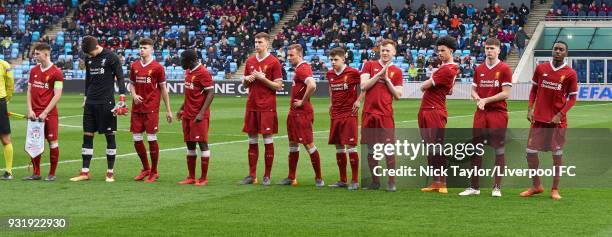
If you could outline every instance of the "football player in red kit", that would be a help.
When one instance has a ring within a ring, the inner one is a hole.
[[[160,104],[160,97],[163,98],[166,109],[166,119],[168,123],[172,123],[172,115],[166,83],[164,67],[153,58],[153,46],[154,42],[151,39],[145,38],[139,41],[140,60],[133,62],[130,69],[130,84],[128,88],[131,93],[133,98],[130,129],[133,134],[134,146],[141,161],[143,167],[139,175],[134,178],[137,181],[154,182],[158,177],[157,165],[158,165],[159,150],[157,140],[159,110]],[[143,135],[146,131],[148,140],[151,160],[151,166],[149,166]]]
[[[341,48],[335,48],[330,51],[329,56],[332,67],[325,76],[329,83],[329,92],[331,101],[329,110],[331,121],[329,139],[329,145],[336,145],[336,159],[341,179],[330,187],[348,187],[349,190],[357,190],[359,187],[359,158],[356,146],[358,137],[358,111],[364,96],[360,89],[360,74],[358,70],[350,67],[345,64],[345,51]],[[352,177],[351,184],[347,184],[347,157],[346,153],[348,153]]]
[[[185,93],[184,102],[177,114],[177,119],[181,120],[183,129],[184,139],[188,149],[186,158],[188,169],[188,177],[184,180],[179,182],[179,184],[194,184],[197,186],[203,186],[208,184],[207,175],[210,157],[210,151],[208,145],[208,136],[210,117],[210,106],[214,97],[214,83],[211,75],[207,70],[205,66],[200,63],[194,50],[190,49],[181,52],[181,62],[182,66],[185,70]],[[195,173],[197,156],[196,149],[196,145],[199,145],[201,153],[201,177],[195,181]]]
[[[39,64],[33,67],[30,71],[30,77],[28,82],[27,95],[27,99],[28,119],[35,120],[45,121],[44,134],[49,144],[50,152],[50,170],[48,175],[44,181],[55,181],[55,173],[59,158],[58,129],[58,114],[56,106],[60,99],[62,94],[63,80],[63,74],[61,70],[51,62],[50,58],[51,50],[50,46],[45,43],[37,43],[34,47],[34,57]],[[31,159],[34,171],[32,175],[23,179],[25,180],[40,180],[40,164],[41,156],[39,155]]]
[[[270,178],[274,157],[274,153],[273,134],[278,133],[278,121],[276,109],[276,91],[283,89],[282,78],[282,67],[278,59],[269,53],[270,37],[267,33],[261,32],[255,35],[255,48],[256,54],[248,58],[246,62],[246,66],[242,83],[244,87],[249,89],[244,122],[243,131],[248,134],[248,152],[249,174],[239,182],[242,184],[255,184],[259,182],[256,177],[257,163],[259,155],[258,139],[258,135],[262,134],[265,146],[265,168],[262,185],[271,185]]]
[[[553,154],[553,166],[555,173],[553,180],[551,194],[551,198],[555,200],[562,199],[558,192],[558,188],[560,177],[560,166],[562,166],[563,147],[565,142],[565,130],[567,127],[567,114],[571,108],[575,105],[578,88],[576,71],[564,63],[565,58],[568,54],[568,47],[566,43],[562,41],[558,41],[553,45],[552,55],[553,61],[537,65],[532,80],[532,87],[529,99],[528,115],[527,118],[531,123],[531,127],[526,151],[527,153],[527,160],[529,169],[538,169],[539,165],[538,151],[551,151]],[[521,196],[527,197],[544,192],[539,175],[532,177],[532,187],[520,194]]]
[[[485,47],[486,61],[478,66],[475,70],[472,86],[471,96],[476,101],[477,105],[473,123],[474,143],[481,143],[488,139],[490,145],[495,149],[495,165],[499,170],[503,170],[505,166],[504,147],[505,133],[508,122],[508,116],[506,100],[509,96],[512,86],[512,71],[508,65],[498,59],[501,44],[499,40],[495,38],[488,38],[485,43]],[[459,194],[461,196],[480,195],[479,182],[479,177],[475,175],[471,179],[471,186]],[[501,197],[501,183],[502,177],[496,174],[492,194],[493,197]],[[480,169],[482,162],[482,156],[472,156],[472,166]]]
[[[297,186],[296,173],[299,156],[299,145],[302,143],[310,155],[311,162],[315,173],[315,185],[322,188],[324,184],[321,174],[320,156],[313,139],[313,124],[314,120],[313,107],[310,101],[310,97],[316,89],[316,84],[313,78],[312,70],[309,64],[303,60],[303,49],[301,45],[297,44],[293,44],[288,47],[287,58],[289,62],[294,68],[293,85],[291,91],[290,108],[287,119],[287,127],[289,143],[289,172],[288,177],[282,180],[279,184]]]
[[[403,90],[403,79],[402,70],[397,66],[393,65],[392,60],[396,53],[396,43],[388,38],[379,43],[380,59],[376,61],[369,61],[364,64],[361,72],[360,85],[361,89],[365,95],[365,100],[362,115],[362,134],[361,143],[371,146],[376,143],[395,143],[394,131],[393,100],[399,100]],[[378,189],[380,185],[379,177],[374,175],[373,169],[378,165],[378,161],[373,158],[373,150],[369,146],[368,163],[369,168],[372,175],[372,182],[368,189]],[[395,176],[389,176],[387,190],[392,192],[396,190],[395,181]],[[395,169],[395,156],[386,156],[387,169]],[[370,137],[363,135],[363,129],[375,128],[381,130]]]
[[[421,90],[424,93],[418,115],[418,124],[421,131],[421,136],[426,143],[441,143],[444,138],[444,129],[446,125],[448,114],[446,108],[446,96],[452,93],[455,79],[459,71],[458,65],[454,63],[452,54],[457,47],[457,43],[456,39],[450,36],[445,36],[438,39],[436,45],[438,57],[442,63],[436,71],[432,74],[431,78],[421,84]],[[437,170],[445,168],[446,161],[439,150],[437,151],[428,151],[428,166],[432,167]],[[446,186],[446,178],[442,175],[436,175],[431,185],[420,190],[426,192],[438,191],[440,193],[448,193]]]

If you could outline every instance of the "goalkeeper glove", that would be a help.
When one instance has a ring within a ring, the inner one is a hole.
[[[125,101],[125,96],[123,95],[121,95],[119,101],[111,111],[116,115],[125,115],[128,113],[128,109],[126,104]]]

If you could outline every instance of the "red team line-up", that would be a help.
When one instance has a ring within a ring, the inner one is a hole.
[[[84,131],[82,155],[83,165],[79,175],[70,180],[75,181],[89,180],[89,166],[93,152],[93,137],[95,132],[105,135],[107,143],[107,182],[114,182],[113,170],[116,148],[114,136],[116,128],[116,116],[126,113],[124,92],[129,91],[133,98],[130,130],[133,134],[134,146],[142,163],[142,170],[134,179],[138,181],[153,182],[157,181],[159,152],[156,135],[158,128],[160,100],[164,100],[166,121],[170,123],[173,119],[166,87],[164,69],[153,57],[153,41],[149,39],[139,40],[141,58],[131,65],[128,88],[123,87],[123,75],[117,56],[99,45],[94,37],[88,36],[83,39],[82,48],[87,55],[83,127]],[[330,49],[329,56],[332,67],[325,76],[329,83],[331,125],[328,144],[335,145],[340,180],[330,186],[355,190],[359,188],[359,159],[356,147],[359,143],[366,145],[375,142],[394,142],[393,100],[400,100],[403,89],[402,69],[392,63],[396,50],[396,42],[387,39],[379,43],[380,60],[366,62],[360,71],[345,64],[345,51],[340,48]],[[577,78],[575,71],[563,63],[568,51],[566,43],[559,41],[554,44],[551,61],[537,66],[533,76],[527,119],[532,123],[526,152],[529,169],[538,169],[538,151],[552,151],[554,168],[558,171],[562,163],[564,131],[567,126],[567,113],[576,102]],[[256,54],[248,58],[242,84],[249,89],[244,121],[243,132],[248,134],[248,174],[239,184],[259,184],[256,173],[259,156],[259,134],[263,137],[265,170],[261,184],[270,185],[274,154],[273,134],[279,133],[276,106],[276,91],[282,89],[282,71],[280,61],[269,53],[270,37],[264,32],[254,36]],[[208,185],[207,174],[211,153],[208,146],[210,108],[214,95],[212,77],[193,50],[186,50],[181,55],[181,63],[185,71],[185,98],[175,118],[181,120],[187,151],[188,176],[178,184]],[[512,86],[512,73],[508,65],[498,59],[501,42],[491,37],[485,42],[486,61],[475,69],[471,95],[476,104],[473,127],[490,129],[489,136],[496,155],[495,166],[504,167],[505,163],[503,138],[508,122],[507,101]],[[295,69],[287,125],[289,144],[289,173],[279,184],[297,186],[296,173],[301,143],[307,151],[315,174],[315,186],[325,186],[321,173],[321,159],[313,138],[313,106],[309,99],[317,88],[310,65],[303,60],[303,48],[298,44],[288,46],[288,60]],[[53,182],[59,157],[57,103],[61,97],[63,77],[61,70],[50,62],[50,46],[42,43],[35,46],[34,55],[39,64],[31,70],[27,93],[28,118],[45,122],[45,136],[49,143],[51,168],[45,180]],[[436,42],[438,59],[443,63],[420,87],[424,94],[418,114],[418,122],[422,138],[427,142],[441,142],[447,121],[446,96],[451,94],[459,69],[451,56],[457,47],[455,38],[444,36]],[[431,184],[421,190],[425,192],[448,193],[445,176],[435,176]],[[358,112],[363,101],[361,129],[378,128],[384,131],[380,136],[358,138]],[[533,178],[533,185],[519,195],[526,197],[544,192],[538,176]],[[478,176],[472,178],[470,187],[458,195],[465,196],[480,194]],[[443,169],[446,163],[444,156],[427,156],[428,165]],[[35,172],[24,180],[40,180],[40,156],[31,158]],[[550,196],[556,200],[560,199],[558,188],[560,172],[556,172]],[[501,197],[501,177],[496,176],[492,196]],[[380,189],[379,177],[373,175],[367,189]],[[200,150],[201,176],[196,180],[197,146]],[[116,105],[113,96],[115,80],[119,86],[120,100]],[[395,191],[395,177],[388,177],[387,191]],[[395,169],[395,156],[385,158],[387,168]],[[378,165],[370,153],[367,158],[369,170]],[[482,157],[472,157],[472,164],[477,167],[482,166]],[[145,132],[149,147],[150,164],[144,142]],[[349,184],[346,164],[350,164],[351,180]],[[3,179],[12,179],[11,173],[6,172]],[[484,134],[474,134],[481,139]]]

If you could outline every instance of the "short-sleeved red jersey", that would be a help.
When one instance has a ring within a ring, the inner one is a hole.
[[[359,71],[346,65],[345,67],[341,72],[337,72],[332,69],[327,72],[326,77],[329,83],[329,87],[331,91],[331,117],[332,119],[348,117],[357,115],[352,113],[352,108],[354,103],[357,99],[360,91],[360,75]]]
[[[486,98],[494,96],[502,91],[503,86],[512,86],[512,71],[508,65],[500,61],[491,67],[489,67],[485,62],[479,65],[475,70],[472,86],[474,86],[480,98]],[[496,110],[507,111],[507,104],[505,100],[494,102],[485,105],[485,110]]]
[[[207,70],[203,65],[200,64],[191,70],[186,70],[185,75],[185,92],[183,112],[183,117],[186,119],[194,119],[197,115],[202,107],[209,92],[206,90],[214,87],[214,83],[210,74]],[[210,107],[205,111],[204,118],[208,118],[210,115]]]
[[[577,79],[577,74],[572,68],[565,64],[561,65],[559,68],[555,68],[552,64],[552,62],[548,62],[537,65],[532,80],[533,86],[537,86],[537,94],[534,107],[534,120],[540,122],[549,123],[555,115],[561,111],[568,99],[569,95],[576,95],[578,90]],[[564,115],[561,120],[561,123],[566,123],[566,116]]]
[[[459,67],[455,64],[443,64],[434,72],[431,77],[433,81],[434,86],[425,91],[422,99],[420,109],[437,109],[446,110],[446,97],[452,90],[454,83],[456,77],[459,72]]]
[[[61,82],[64,80],[62,71],[57,67],[53,64],[46,68],[42,68],[41,64],[39,64],[30,69],[30,77],[28,82],[31,87],[30,92],[32,109],[37,115],[44,111],[47,106],[51,101],[55,94],[54,89],[55,82]],[[57,115],[57,108],[53,108],[48,115]]]
[[[130,81],[135,88],[137,94],[143,98],[143,102],[139,104],[132,103],[132,112],[137,113],[158,113],[160,105],[161,89],[158,83],[162,83],[166,81],[164,67],[155,60],[150,61],[149,63],[145,64],[139,59],[131,64],[130,73]]]
[[[261,82],[257,80],[252,82],[249,88],[246,110],[249,111],[276,111],[276,91],[269,88]],[[255,71],[263,71],[265,74],[267,79],[273,81],[280,79],[282,80],[282,67],[278,59],[272,55],[269,55],[262,59],[257,58],[257,54],[247,58],[244,76],[250,76]]]
[[[385,82],[385,77],[380,77],[376,84],[366,91],[366,92],[363,112],[393,117],[393,96],[390,92]],[[387,72],[385,76],[389,78],[394,86],[403,86],[403,78],[402,71],[399,67],[392,65],[387,68]],[[367,61],[364,65],[360,74],[368,74],[372,77],[382,70],[384,66],[380,61]]]

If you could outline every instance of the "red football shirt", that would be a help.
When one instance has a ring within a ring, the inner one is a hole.
[[[186,70],[185,75],[185,92],[183,112],[183,117],[187,119],[194,119],[197,115],[202,107],[208,94],[207,90],[213,88],[214,84],[211,75],[203,65],[200,64],[192,70]],[[205,111],[204,118],[208,118],[210,114],[210,107]]]
[[[456,77],[459,72],[459,68],[457,64],[442,64],[440,68],[433,73],[431,79],[432,77],[434,86],[425,91],[422,99],[420,109],[439,109],[446,110],[446,97],[452,90],[454,83]]]
[[[385,77],[380,77],[377,83],[364,93],[366,93],[363,112],[380,115],[393,117],[393,109],[392,105],[393,101],[393,96],[389,91],[385,81]],[[394,86],[403,86],[403,79],[402,70],[398,67],[392,64],[387,70],[386,76],[389,78]],[[364,65],[360,74],[368,74],[372,77],[382,70],[384,65],[379,61],[367,61]]]
[[[158,113],[160,105],[161,90],[159,83],[166,82],[164,67],[156,61],[153,60],[147,64],[143,64],[142,60],[137,60],[131,64],[130,75],[130,81],[134,86],[137,94],[143,98],[143,102],[139,104],[132,103],[132,112],[139,113]]]
[[[568,97],[571,95],[576,95],[578,90],[577,79],[577,74],[572,68],[564,64],[558,68],[553,67],[552,62],[548,62],[537,65],[532,80],[533,86],[537,86],[537,94],[534,107],[534,120],[540,122],[549,123],[556,114],[564,107]],[[564,115],[561,120],[562,123],[566,123],[566,116]]]
[[[31,99],[31,105],[34,112],[38,115],[44,110],[51,101],[54,95],[54,85],[56,81],[60,81],[60,82],[64,80],[62,71],[57,67],[53,64],[45,69],[41,68],[41,64],[39,64],[30,69],[30,75],[28,83],[31,85],[30,93]],[[49,113],[48,115],[56,115],[58,114],[56,106]]]
[[[352,108],[354,103],[358,98],[360,87],[360,76],[359,71],[346,65],[345,67],[341,72],[337,72],[333,69],[329,70],[326,75],[326,77],[329,82],[329,87],[331,91],[331,117],[332,119],[348,117],[357,115],[352,113]]]
[[[298,108],[294,108],[292,105],[294,100],[300,100],[304,97],[307,87],[304,81],[308,78],[313,81],[313,74],[310,65],[304,61],[295,67],[295,73],[293,79],[293,83],[291,91],[290,113],[296,113],[294,112],[302,113],[306,113],[313,114],[313,109],[312,105],[310,101],[304,101],[302,106]]]
[[[246,107],[247,111],[276,111],[276,91],[269,88],[257,79],[250,85],[249,89],[247,103]],[[250,76],[255,71],[263,71],[265,74],[267,79],[273,81],[278,80],[282,80],[282,70],[281,65],[278,59],[272,55],[269,55],[262,59],[258,59],[256,55],[247,58],[244,76]]]
[[[485,98],[493,96],[501,92],[503,86],[512,86],[512,72],[509,66],[501,61],[490,67],[485,62],[479,65],[475,70],[472,86],[476,87],[476,91],[480,98]],[[501,101],[493,102],[485,105],[485,110],[496,110],[507,111],[507,104],[505,99]]]

